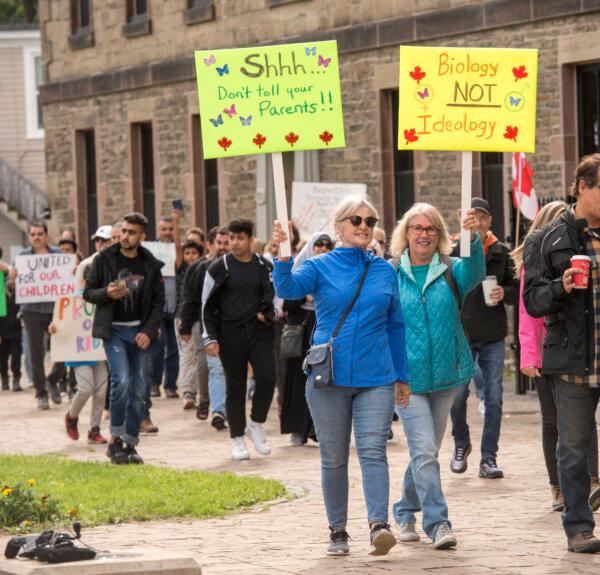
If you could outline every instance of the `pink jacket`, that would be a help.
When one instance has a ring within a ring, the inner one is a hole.
[[[527,367],[536,366],[539,370],[542,366],[543,344],[546,334],[546,329],[544,325],[544,318],[535,318],[530,316],[527,312],[523,301],[524,275],[523,270],[521,274],[520,285],[519,318],[519,341],[521,350],[520,361],[520,369]]]

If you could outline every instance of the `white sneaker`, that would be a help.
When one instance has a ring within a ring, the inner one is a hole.
[[[250,459],[250,455],[248,450],[246,444],[244,437],[236,437],[231,439],[231,456],[232,460],[243,460]]]
[[[416,531],[416,526],[414,522],[404,522],[399,525],[399,540],[402,542],[415,542],[420,540],[420,535]]]
[[[268,455],[271,453],[271,449],[264,432],[261,424],[253,421],[250,421],[246,428],[245,432],[254,445],[258,453],[262,455]]]

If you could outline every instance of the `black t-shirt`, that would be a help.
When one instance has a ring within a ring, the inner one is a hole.
[[[261,265],[255,256],[248,262],[241,262],[232,255],[226,255],[229,269],[229,276],[220,290],[220,304],[222,321],[228,324],[243,323],[255,318],[261,310],[262,289],[261,280]]]
[[[145,268],[145,260],[143,256],[139,254],[134,258],[130,258],[123,256],[119,250],[116,255],[118,273],[116,278],[112,281],[125,281],[130,293],[120,300],[116,300],[115,307],[114,322],[127,322],[140,321],[142,313],[142,296]]]

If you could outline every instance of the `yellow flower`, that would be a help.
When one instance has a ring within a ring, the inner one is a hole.
[[[68,511],[68,513],[69,517],[73,518],[78,516],[78,509],[74,508],[73,508]]]
[[[6,497],[11,494],[14,490],[14,489],[6,487],[2,492],[2,495]]]
[[[36,484],[36,480],[34,479],[29,479],[28,481],[27,479],[27,484],[32,487]]]

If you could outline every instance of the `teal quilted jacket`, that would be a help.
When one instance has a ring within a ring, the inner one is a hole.
[[[410,376],[409,380],[412,393],[429,393],[454,387],[465,383],[476,374],[468,342],[463,330],[455,297],[444,277],[444,272],[447,268],[436,253],[430,263],[427,278],[421,294],[412,274],[408,249],[402,254],[397,271],[401,302],[406,328],[406,342]],[[467,258],[452,258],[452,273],[463,301],[466,294],[485,279],[486,269],[481,241],[478,234],[471,244],[471,256]]]

